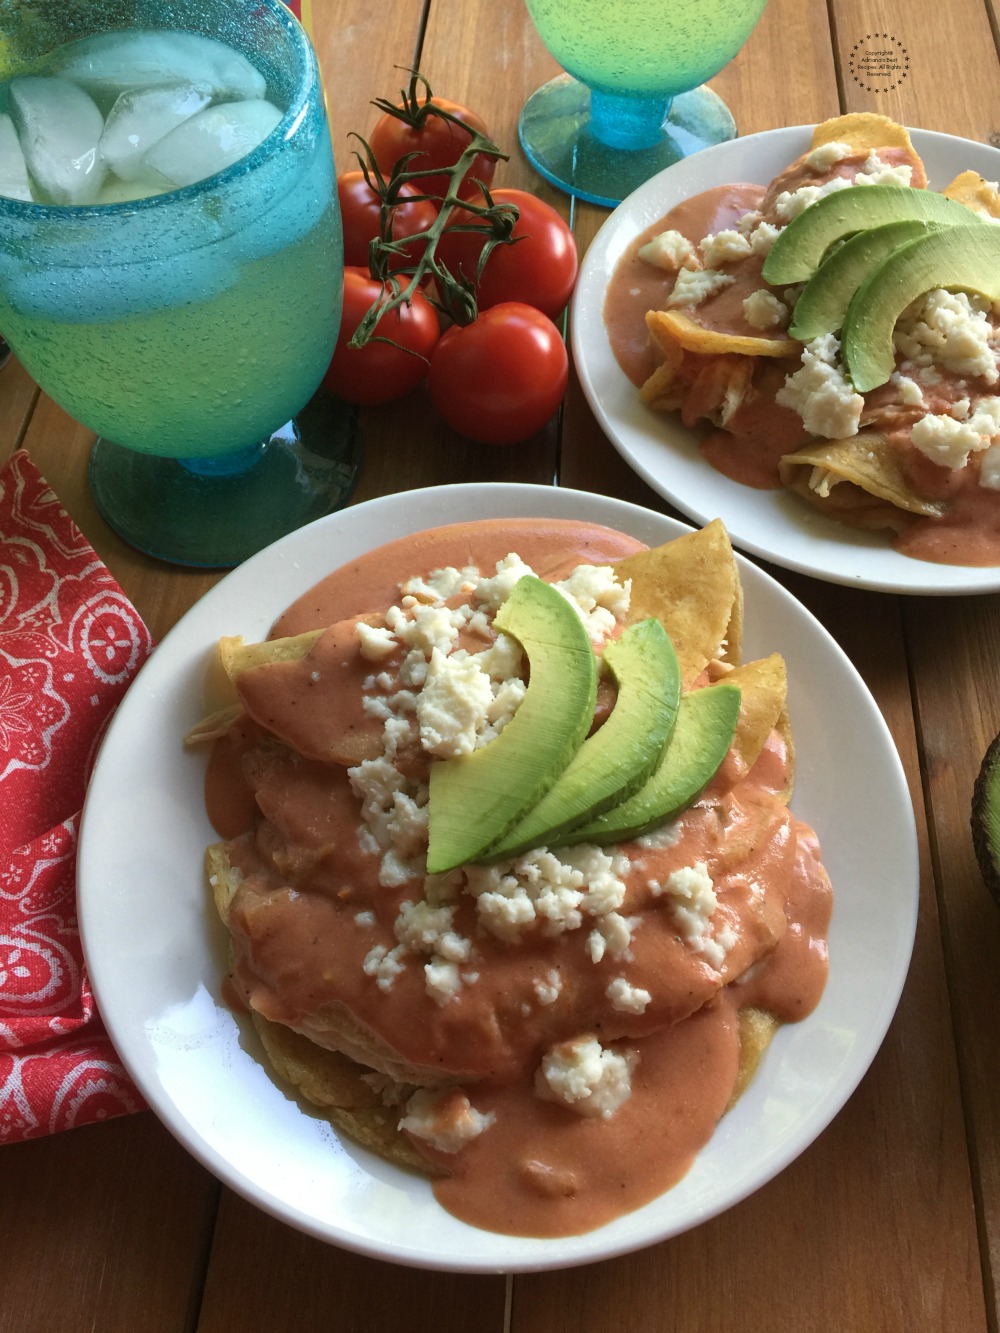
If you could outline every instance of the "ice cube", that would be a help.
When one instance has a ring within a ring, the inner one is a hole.
[[[100,153],[112,171],[123,181],[138,181],[143,175],[143,157],[149,148],[177,126],[210,104],[211,94],[207,88],[187,83],[166,85],[124,92],[117,99],[108,115],[100,145]]]
[[[198,113],[168,133],[146,153],[145,163],[152,173],[173,186],[185,186],[221,171],[248,154],[264,140],[281,120],[282,112],[269,101],[253,100],[212,106]]]
[[[73,83],[58,77],[28,76],[12,81],[9,88],[11,113],[29,172],[45,201],[61,205],[82,205],[95,201],[107,170],[97,151],[104,126],[103,116],[89,95]]]
[[[0,195],[19,200],[28,201],[32,200],[32,195],[24,159],[13,123],[9,115],[0,114]]]
[[[98,34],[67,46],[56,60],[55,68],[98,98],[112,98],[125,90],[179,82],[188,82],[208,87],[216,98],[261,99],[267,86],[264,77],[239,53],[216,39],[185,31],[132,30]]]
[[[157,187],[142,181],[123,181],[113,174],[109,174],[95,202],[100,205],[130,202],[164,193],[169,187]]]

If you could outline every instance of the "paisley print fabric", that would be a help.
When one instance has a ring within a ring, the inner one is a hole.
[[[75,873],[77,826],[89,772],[109,717],[152,647],[147,628],[24,452],[19,450],[0,471],[0,1145],[141,1109],[143,1102],[112,1047],[95,1006],[82,955],[76,911]]]

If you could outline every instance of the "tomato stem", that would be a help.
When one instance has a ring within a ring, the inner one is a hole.
[[[410,171],[409,164],[420,153],[410,153],[395,162],[387,179],[366,140],[354,133],[364,152],[355,152],[368,185],[380,198],[380,233],[369,245],[369,271],[372,278],[382,284],[381,294],[359,323],[348,346],[360,349],[370,340],[382,316],[408,303],[428,278],[433,278],[437,295],[426,293],[427,299],[456,324],[469,324],[479,316],[473,280],[463,274],[453,274],[436,255],[438,242],[457,209],[479,220],[455,223],[456,230],[481,233],[485,241],[478,265],[477,280],[490,253],[497,245],[514,243],[513,230],[520,212],[515,204],[494,202],[487,185],[477,178],[472,178],[483,196],[481,204],[458,193],[477,157],[483,156],[505,161],[509,158],[493,141],[433,102],[427,78],[413,69],[408,90],[401,93],[402,106],[377,98],[373,105],[419,130],[432,115],[454,123],[471,136],[467,145],[452,167]],[[407,194],[409,202],[429,201],[440,207],[436,218],[427,230],[400,238],[392,235],[393,210],[400,201],[404,184],[420,188],[421,181],[447,173],[449,184],[444,195]],[[399,267],[398,258],[416,243],[420,249],[416,260]]]

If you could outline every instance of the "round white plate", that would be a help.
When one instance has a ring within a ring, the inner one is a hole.
[[[614,500],[555,487],[488,484],[434,488],[390,496],[341,511],[288,536],[235,570],[195,605],[155,650],[113,718],[88,791],[79,852],[79,908],[85,951],[98,1003],[114,1044],[153,1109],[191,1153],[226,1184],[261,1208],[314,1236],[372,1256],[415,1266],[472,1271],[527,1271],[581,1264],[639,1248],[695,1226],[754,1191],[804,1150],[838,1112],[870,1064],[893,1015],[908,966],[917,911],[917,857],[913,816],[901,767],[880,713],[850,662],[816,619],[770,577],[740,557],[746,600],[746,657],[781,651],[787,657],[799,772],[793,809],[818,829],[836,893],[828,987],[812,1017],[780,1030],[754,1082],[681,1183],[652,1204],[586,1235],[547,1240],[510,1237],[473,1229],[439,1208],[427,1181],[391,1166],[344,1139],[277,1085],[265,1070],[253,1032],[229,1011],[220,996],[227,955],[224,934],[203,881],[202,851],[215,837],[203,809],[204,754],[184,751],[181,738],[201,714],[205,668],[222,634],[262,639],[279,613],[323,575],[364,551],[405,533],[473,517],[550,516],[597,521],[656,545],[687,530],[672,519]]]
[[[607,219],[585,255],[572,303],[572,343],[576,367],[585,394],[604,431],[631,467],[658,493],[700,524],[721,517],[737,546],[781,566],[833,582],[883,591],[930,594],[980,593],[1000,589],[1000,567],[977,568],[934,564],[904,556],[890,548],[888,535],[854,530],[819,513],[785,490],[756,490],[727,478],[705,462],[696,446],[699,436],[672,414],[654,413],[640,403],[638,393],[617,364],[608,340],[602,314],[606,288],[621,256],[634,238],[683,199],[714,186],[731,182],[767,183],[808,147],[813,127],[799,126],[758,133],[699,152],[658,174],[628,197]],[[961,170],[974,169],[991,181],[1000,178],[1000,150],[944,134],[913,129],[911,138],[926,167],[931,188],[943,189]]]

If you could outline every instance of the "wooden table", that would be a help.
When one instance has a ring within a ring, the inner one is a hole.
[[[0,1155],[0,1328],[5,1333],[149,1333],[343,1330],[347,1333],[538,1331],[768,1330],[792,1333],[997,1329],[1000,1259],[1000,912],[984,891],[969,836],[970,797],[981,755],[1000,726],[1000,597],[903,598],[852,590],[771,571],[818,615],[856,663],[883,711],[905,765],[917,814],[922,864],[920,917],[911,970],[895,1020],[869,1074],[836,1120],[790,1168],[750,1199],[692,1233],[637,1254],[582,1269],[532,1276],[456,1276],[395,1267],[322,1245],[267,1217],[223,1187],[183,1152],[150,1112],[7,1148]],[[733,109],[742,133],[821,120],[844,110],[878,110],[914,126],[1000,143],[1000,69],[994,35],[1000,16],[997,0],[879,0],[772,0],[752,39],[714,83]],[[437,91],[478,108],[511,156],[502,182],[535,190],[570,215],[582,251],[606,215],[598,207],[576,207],[538,180],[516,147],[516,117],[525,96],[556,70],[517,0],[313,0],[315,39],[324,69],[339,165],[349,165],[349,130],[368,131],[375,117],[368,101],[403,86],[399,67],[419,63]],[[507,450],[473,446],[448,434],[420,398],[365,414],[366,457],[355,501],[416,486],[461,481],[525,481],[584,488],[662,509],[665,505],[620,461],[572,384],[560,426]],[[24,445],[159,638],[217,577],[160,565],[126,548],[97,517],[84,479],[91,435],[53,405],[13,361],[0,375],[0,460]],[[909,54],[909,70],[892,92],[869,92],[855,77],[857,51],[885,33]]]

